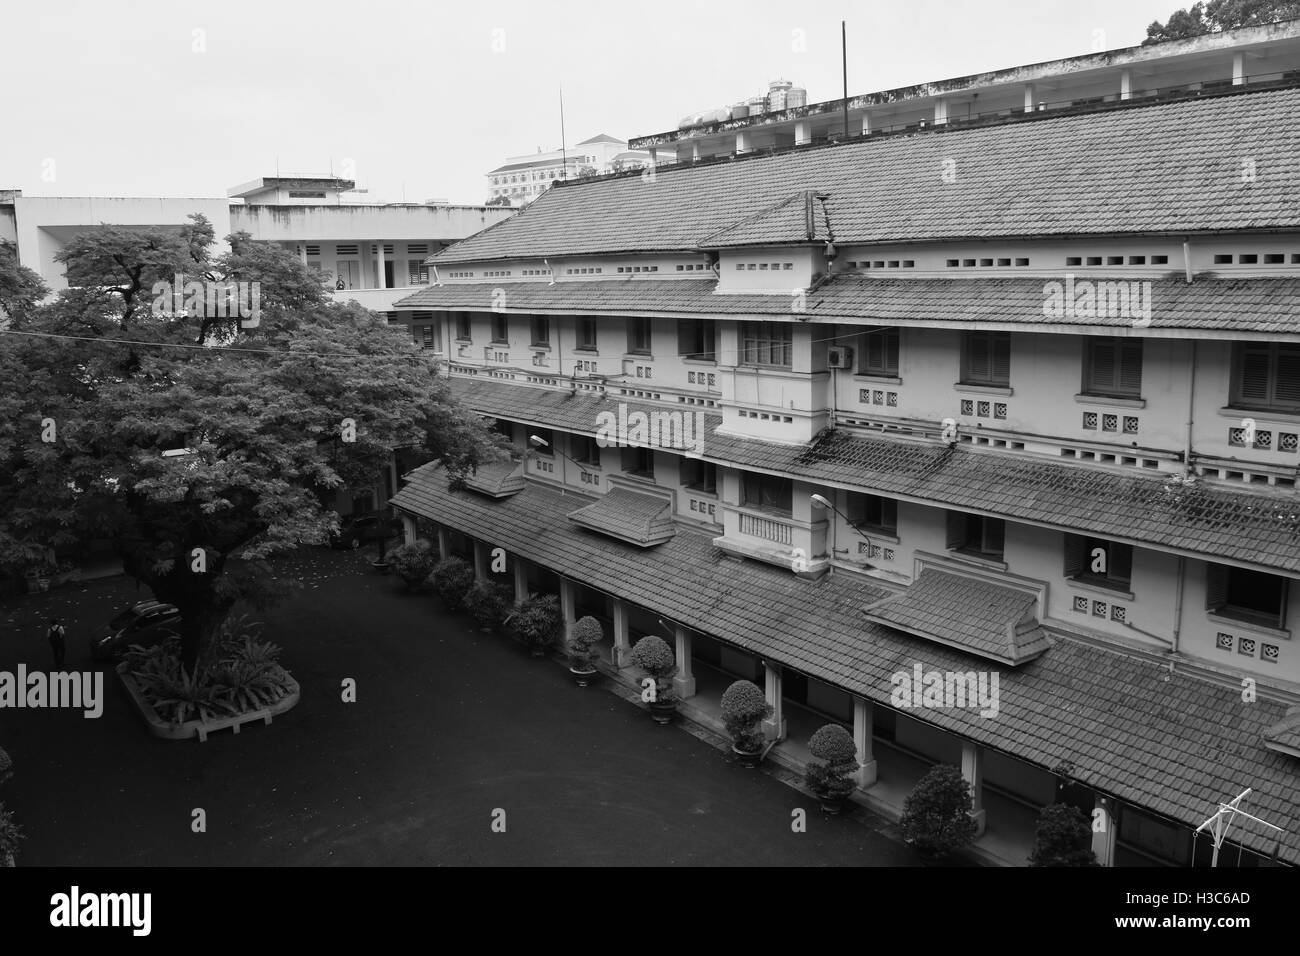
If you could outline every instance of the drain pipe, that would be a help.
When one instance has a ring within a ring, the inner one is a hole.
[[[1175,601],[1174,608],[1174,624],[1172,634],[1172,644],[1168,653],[1172,657],[1177,655],[1179,651],[1179,645],[1183,604],[1184,585],[1186,569],[1186,557],[1181,554],[1178,558]],[[1173,665],[1171,660],[1171,671]]]
[[[1191,351],[1189,377],[1189,394],[1184,451],[1184,477],[1190,478],[1192,474],[1192,449],[1196,369],[1197,357],[1197,341],[1193,338],[1191,342]],[[1183,252],[1186,282],[1190,285],[1193,281],[1193,276],[1190,239],[1185,238],[1183,242]]]

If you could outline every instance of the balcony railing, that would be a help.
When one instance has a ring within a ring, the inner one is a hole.
[[[792,544],[792,525],[775,519],[761,517],[741,512],[739,516],[739,530],[741,534],[788,546]]]

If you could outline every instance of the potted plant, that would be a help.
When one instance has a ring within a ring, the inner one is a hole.
[[[482,632],[490,632],[503,623],[511,605],[512,591],[504,585],[479,580],[471,586],[463,598],[463,604]]]
[[[458,557],[450,556],[442,559],[435,565],[430,577],[434,589],[448,611],[453,611],[461,608],[463,600],[475,580],[474,570],[466,561]]]
[[[906,841],[928,856],[941,857],[966,846],[973,840],[977,827],[971,816],[973,805],[969,785],[955,766],[939,765],[932,768],[915,786],[905,801],[900,824]]]
[[[761,722],[772,714],[773,709],[766,699],[762,690],[749,680],[736,680],[724,692],[720,701],[724,724],[733,741],[732,749],[743,766],[751,769],[759,766],[766,743],[761,728]]]
[[[597,672],[595,665],[596,653],[592,648],[603,639],[603,630],[598,620],[588,614],[574,624],[568,643],[569,668],[579,687],[586,687]]]
[[[676,710],[676,699],[671,680],[677,672],[673,651],[663,639],[655,635],[647,635],[636,642],[629,656],[629,663],[644,670],[653,683],[643,685],[642,700],[648,703],[652,715],[655,721],[663,725],[670,723]]]
[[[809,749],[815,760],[809,762],[805,774],[805,782],[820,802],[823,810],[828,813],[838,814],[854,789],[855,783],[852,776],[860,767],[856,757],[856,746],[851,734],[843,727],[837,724],[828,724],[818,729],[809,740]]]
[[[390,564],[387,559],[386,554],[387,542],[385,537],[381,535],[377,542],[377,559],[371,562],[373,567],[382,574],[388,574],[390,570]]]
[[[510,628],[528,645],[531,656],[539,658],[545,656],[546,649],[558,639],[563,629],[563,617],[558,598],[554,595],[533,595],[523,601],[508,619]]]
[[[404,544],[395,549],[389,556],[389,562],[393,571],[403,581],[408,591],[414,591],[425,585],[438,559],[437,550],[429,540],[419,539],[408,544]]]
[[[14,821],[12,811],[7,810],[2,802],[0,804],[0,866],[9,867],[14,867],[19,842],[25,838],[22,832],[22,828]]]
[[[1030,867],[1085,867],[1098,865],[1092,846],[1092,829],[1088,816],[1081,810],[1067,804],[1058,803],[1044,807],[1037,823],[1034,848],[1029,859]]]

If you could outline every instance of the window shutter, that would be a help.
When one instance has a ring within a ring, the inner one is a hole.
[[[1100,392],[1108,392],[1114,389],[1116,384],[1115,364],[1115,341],[1110,339],[1094,340],[1091,344],[1091,354],[1089,391]]]
[[[884,341],[881,335],[873,332],[867,334],[867,371],[872,372],[881,372],[886,366]]]
[[[1109,542],[1107,546],[1108,560],[1108,576],[1113,579],[1126,582],[1131,581],[1131,571],[1133,550],[1131,546],[1113,542]]]
[[[1083,574],[1087,568],[1087,540],[1081,536],[1067,533],[1064,537],[1064,575],[1068,578]]]
[[[1215,564],[1207,564],[1206,579],[1206,608],[1212,610],[1220,607],[1226,603],[1227,595],[1227,567]]]
[[[985,535],[984,550],[990,553],[1002,554],[1004,550],[1005,522],[1001,519],[984,518]]]
[[[1256,403],[1266,403],[1269,398],[1269,352],[1265,349],[1243,348],[1241,358],[1240,369],[1239,392],[1240,398],[1246,401]]]
[[[991,350],[991,380],[1001,384],[1009,384],[1010,372],[1010,333],[996,333]]]
[[[972,381],[987,381],[990,375],[989,341],[986,335],[979,333],[969,333],[967,340],[967,378]]]
[[[900,334],[899,329],[893,328],[884,333],[885,345],[884,369],[886,374],[897,375],[899,368]]]
[[[892,532],[897,530],[897,500],[890,498],[880,498],[880,527]]]
[[[947,511],[947,529],[946,548],[955,549],[963,547],[967,541],[967,514],[962,512]]]
[[[1278,345],[1278,351],[1274,392],[1274,400],[1280,404],[1300,405],[1300,350],[1292,346]]]
[[[694,337],[695,320],[679,320],[677,324],[678,338],[678,355],[687,356],[694,354]]]
[[[1143,347],[1141,341],[1124,343],[1120,348],[1120,360],[1117,386],[1119,391],[1137,396],[1141,393]]]

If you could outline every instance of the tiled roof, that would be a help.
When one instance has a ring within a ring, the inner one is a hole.
[[[662,168],[652,180],[638,175],[576,184],[550,190],[524,212],[445,249],[437,258],[445,262],[695,249],[702,239],[803,188],[826,192],[831,225],[840,244],[912,241],[1155,233],[1184,234],[1215,230],[1300,227],[1300,205],[1293,200],[1300,186],[1300,89],[1279,89],[1238,95],[1144,105],[1082,115],[1052,116],[1002,126],[946,128],[696,167]],[[1242,157],[1254,158],[1259,174],[1249,182],[1242,174]]]
[[[1200,480],[1189,489],[1178,489],[1162,478],[1020,454],[942,445],[887,436],[857,437],[842,430],[828,432],[810,446],[786,446],[717,433],[718,415],[705,415],[704,459],[720,464],[766,471],[938,505],[1037,523],[1072,533],[1088,533],[1139,545],[1153,545],[1208,558],[1219,557],[1270,570],[1300,574],[1300,496],[1295,492],[1253,492],[1229,490]],[[453,392],[469,406],[485,414],[594,435],[598,413],[618,407],[619,396],[595,397],[504,383],[452,380]],[[630,407],[653,409],[656,405],[628,403]]]
[[[743,245],[803,243],[830,239],[829,224],[824,202],[806,190],[794,194],[769,207],[765,208],[743,220],[701,240],[700,247],[714,249]],[[808,221],[811,214],[811,231]]]
[[[508,550],[621,599],[887,707],[893,687],[890,675],[915,668],[965,672],[981,667],[981,659],[864,620],[863,610],[888,592],[857,577],[836,573],[811,581],[767,565],[730,559],[712,546],[707,535],[685,528],[662,546],[645,550],[573,527],[566,518],[573,499],[530,482],[522,494],[499,501],[447,490],[445,477],[432,465],[416,470],[393,504],[469,535],[485,536]],[[1284,716],[1285,706],[1262,698],[1243,705],[1239,687],[1212,684],[1156,663],[1062,638],[1048,653],[1000,676],[999,716],[984,719],[974,709],[914,710],[911,716],[1046,768],[1070,759],[1078,781],[1195,827],[1214,811],[1216,800],[1253,785],[1250,811],[1285,826],[1295,813],[1295,794],[1300,791],[1300,761],[1264,747],[1264,732]],[[1300,864],[1300,829],[1289,825],[1279,856]],[[1244,829],[1233,833],[1250,848],[1271,854],[1274,838]]]
[[[1050,325],[1105,329],[1134,327],[1134,315],[1091,316],[1080,310],[1058,318],[1044,316],[1045,279],[1024,277],[986,278],[885,278],[868,274],[839,273],[804,295],[798,320],[825,321],[860,320],[904,326],[938,325],[1039,328]],[[509,311],[647,315],[660,314],[767,315],[795,318],[792,294],[729,293],[713,295],[714,279],[652,279],[634,275],[619,279],[545,282],[471,283],[426,287],[396,303],[402,309],[495,309],[502,291]],[[1300,277],[1232,279],[1203,274],[1190,283],[1180,274],[1151,280],[1150,294],[1141,296],[1151,309],[1149,329],[1300,334]],[[1085,281],[1116,281],[1089,273],[1076,276],[1076,289]]]
[[[470,489],[494,497],[503,497],[520,492],[524,486],[524,462],[506,459],[496,462],[485,463],[465,476],[465,485]]]
[[[646,494],[627,487],[615,487],[597,501],[570,513],[567,518],[574,523],[641,547],[646,547],[661,544],[674,536],[676,530],[671,513],[671,500],[660,494]]]
[[[1020,665],[1049,649],[1049,640],[1033,615],[1037,599],[1034,594],[981,579],[927,567],[906,591],[868,607],[865,614],[869,620],[962,649],[1013,666]]]
[[[1265,734],[1266,746],[1273,750],[1300,758],[1300,706],[1291,706],[1287,711],[1285,716],[1282,720],[1266,729]]]

